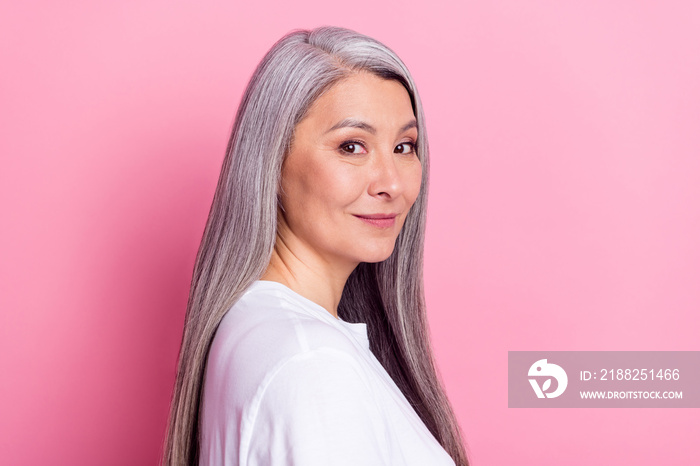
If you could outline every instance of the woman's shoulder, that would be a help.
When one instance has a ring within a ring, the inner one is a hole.
[[[271,282],[255,282],[239,299],[224,317],[217,331],[211,346],[208,363],[208,373],[214,372],[228,380],[235,380],[237,385],[251,383],[251,388],[259,383],[276,368],[304,353],[319,354],[326,350],[354,358],[361,349],[357,340],[357,335],[347,331],[347,323],[340,322],[321,307],[292,292],[282,285]]]
[[[353,333],[349,324],[338,320],[322,308],[310,305],[282,288],[269,285],[262,287],[256,286],[244,293],[223,319],[210,349],[203,398],[202,442],[203,454],[209,460],[225,456],[220,439],[235,443],[224,448],[243,458],[255,458],[254,464],[275,464],[283,458],[288,458],[289,464],[331,464],[338,454],[360,459],[352,464],[369,464],[383,452],[381,439],[387,438],[381,407],[376,398],[369,369],[360,331]]]

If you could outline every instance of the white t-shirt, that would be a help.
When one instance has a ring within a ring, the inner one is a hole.
[[[345,322],[334,317],[322,307],[279,283],[270,281],[255,281],[223,319],[210,349],[204,387],[202,412],[200,465],[253,466],[409,465],[454,466],[454,462],[429,431],[369,348],[366,324]]]

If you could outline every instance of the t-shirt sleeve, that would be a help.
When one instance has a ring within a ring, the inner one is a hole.
[[[272,374],[261,389],[257,412],[248,427],[248,443],[247,464],[251,466],[269,465],[273,466],[292,465],[306,466],[353,465],[390,465],[390,454],[386,440],[387,436],[380,408],[373,395],[359,363],[348,354],[336,349],[320,348],[295,355],[286,361]]]

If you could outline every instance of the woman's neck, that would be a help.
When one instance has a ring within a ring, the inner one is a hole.
[[[335,262],[324,260],[311,253],[305,254],[301,251],[291,251],[289,247],[281,241],[277,241],[269,264],[261,279],[278,282],[283,284],[302,296],[318,304],[324,308],[334,317],[338,319],[337,310],[347,279],[357,265],[353,264],[342,265]]]

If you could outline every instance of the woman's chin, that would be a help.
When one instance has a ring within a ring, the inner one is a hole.
[[[393,243],[391,248],[385,248],[372,251],[364,255],[362,262],[373,263],[383,262],[390,257],[394,250]]]

